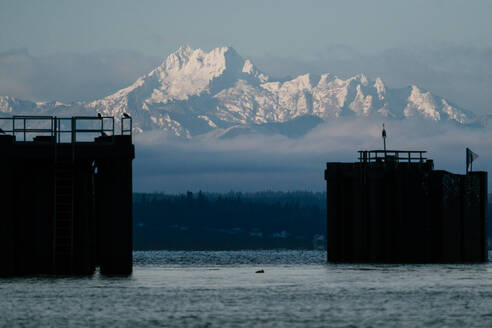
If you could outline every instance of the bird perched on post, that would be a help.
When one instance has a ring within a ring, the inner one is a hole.
[[[97,117],[99,118],[103,118],[102,117],[101,113],[97,113]]]
[[[108,135],[103,131],[100,131],[102,137],[103,136],[104,137]]]
[[[123,117],[126,118],[130,118],[130,117],[127,113],[123,113]]]

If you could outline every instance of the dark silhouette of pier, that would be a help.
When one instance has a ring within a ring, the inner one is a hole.
[[[134,147],[132,143],[132,121],[130,117],[121,118],[120,134],[115,134],[115,118],[99,115],[95,117],[79,117],[63,118],[47,116],[17,116],[0,119],[3,132],[0,136],[1,159],[0,164],[0,180],[2,184],[0,191],[0,276],[14,276],[38,274],[79,275],[92,274],[98,266],[102,274],[130,274],[132,270],[132,161],[134,157]]]
[[[386,150],[359,151],[359,161],[352,163],[328,163],[325,172],[327,187],[327,258],[329,262],[402,263],[455,263],[484,262],[488,260],[487,247],[487,172],[468,172],[464,175],[434,169],[433,161],[424,157],[426,151],[402,151]]]

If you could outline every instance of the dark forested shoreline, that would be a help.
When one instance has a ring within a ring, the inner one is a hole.
[[[324,240],[326,233],[325,206],[325,194],[306,192],[274,192],[240,193],[231,192],[226,194],[204,193],[200,192],[196,193],[189,192],[181,195],[151,194],[134,193],[134,249],[139,250],[160,249],[201,250],[266,249],[304,249],[323,248],[325,244]]]

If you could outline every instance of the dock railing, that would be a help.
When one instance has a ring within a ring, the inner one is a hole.
[[[399,163],[423,163],[428,159],[423,156],[427,151],[413,150],[412,151],[406,150],[363,150],[359,151],[358,150],[359,156],[358,160],[362,163],[379,162],[390,162],[388,161]]]
[[[81,140],[80,135],[111,136],[115,135],[115,118],[112,116],[80,116],[68,117],[46,116],[28,116],[17,115],[10,117],[0,117],[0,124],[1,134],[9,134],[22,139],[17,141],[29,141],[30,137],[39,136],[52,137],[56,143],[66,142],[74,143]],[[120,135],[132,135],[132,118],[127,115],[121,118],[121,124]],[[68,139],[63,137],[68,135]]]

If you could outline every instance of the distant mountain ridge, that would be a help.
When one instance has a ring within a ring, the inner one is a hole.
[[[188,138],[209,133],[219,137],[231,137],[246,133],[276,133],[296,137],[304,134],[321,122],[346,117],[375,117],[399,119],[416,119],[454,122],[459,125],[485,125],[489,120],[477,117],[472,113],[453,104],[444,99],[414,85],[398,89],[389,89],[379,77],[372,81],[362,74],[343,79],[327,73],[316,76],[307,74],[285,81],[273,80],[254,66],[250,60],[244,59],[231,47],[219,47],[208,52],[181,46],[177,51],[169,55],[163,63],[128,87],[120,90],[102,99],[89,102],[80,101],[66,104],[59,102],[32,102],[9,97],[0,97],[0,115],[55,115],[59,116],[94,115],[98,112],[118,118],[125,112],[133,116],[135,132],[155,130],[165,131],[167,135]]]

